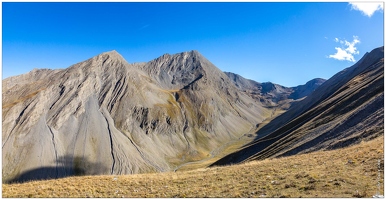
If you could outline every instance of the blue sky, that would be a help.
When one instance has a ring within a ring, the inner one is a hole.
[[[52,3],[30,3],[2,2],[2,78],[26,73],[35,68],[65,68],[107,51],[116,50],[130,63],[150,61],[166,53],[172,54],[192,50],[197,50],[221,70],[236,73],[259,82],[269,81],[286,86],[296,86],[318,77],[327,79],[341,70],[354,64],[367,52],[384,45],[384,15],[383,8],[372,13],[371,7],[367,12],[368,5],[356,7],[350,3],[323,2],[315,3],[295,2],[273,2],[221,3],[217,2],[169,3],[126,2],[110,3],[80,3],[76,2]]]

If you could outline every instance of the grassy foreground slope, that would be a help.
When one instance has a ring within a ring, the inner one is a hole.
[[[54,180],[40,181],[35,181],[19,184],[2,184],[2,197],[371,197],[377,193],[384,194],[383,184],[384,180],[384,135],[375,139],[346,148],[330,151],[323,151],[312,153],[281,158],[269,159],[230,166],[208,168],[189,171],[148,174],[142,174],[119,176],[94,176],[72,177]]]

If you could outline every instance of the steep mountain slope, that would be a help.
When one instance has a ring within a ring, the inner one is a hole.
[[[212,165],[219,165],[243,162],[255,159],[262,159],[270,157],[277,157],[309,152],[326,149],[333,149],[346,146],[376,137],[383,134],[384,128],[384,53],[383,46],[363,55],[365,56],[351,67],[339,72],[316,89],[313,93],[303,100],[294,104],[288,111],[274,119],[270,123],[258,130],[256,140],[240,150],[225,157]]]
[[[244,134],[255,130],[256,125],[269,116],[271,112],[260,103],[239,90],[227,76],[196,51],[187,52],[173,55],[165,55],[147,63],[128,64],[117,52],[111,51],[100,55],[62,70],[34,70],[27,74],[3,80],[2,170],[3,181],[22,181],[55,178],[81,174],[125,174],[172,170],[179,165],[186,162],[210,156],[210,152],[222,144],[238,138]]]

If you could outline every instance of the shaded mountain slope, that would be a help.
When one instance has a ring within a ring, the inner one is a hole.
[[[383,134],[384,128],[384,53],[383,46],[363,55],[365,56],[351,67],[339,72],[316,89],[313,93],[303,100],[295,103],[288,111],[274,119],[270,123],[258,130],[256,140],[240,150],[225,157],[212,165],[220,165],[243,162],[255,159],[264,159],[270,157],[278,157],[326,149],[331,149],[343,147],[376,137]]]
[[[239,90],[227,76],[196,51],[186,52],[173,55],[165,55],[147,63],[128,64],[116,51],[100,54],[100,55],[62,70],[34,70],[27,74],[9,78],[3,80],[3,92],[2,159],[3,181],[22,181],[55,178],[81,174],[125,174],[151,172],[170,171],[179,165],[191,161],[207,157],[213,149],[254,129],[257,125],[272,113],[259,102]]]
[[[316,78],[307,82],[306,84],[297,86],[296,87],[292,87],[293,91],[289,96],[288,98],[297,100],[305,97],[308,96],[327,80],[320,78]]]

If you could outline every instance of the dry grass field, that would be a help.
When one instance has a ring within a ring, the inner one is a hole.
[[[238,165],[163,173],[114,176],[84,176],[72,177],[54,180],[36,181],[18,184],[3,184],[2,191],[2,197],[140,197],[264,197],[371,197],[377,193],[384,194],[384,172],[384,136],[346,148],[330,151],[324,151],[282,158],[254,161]]]

